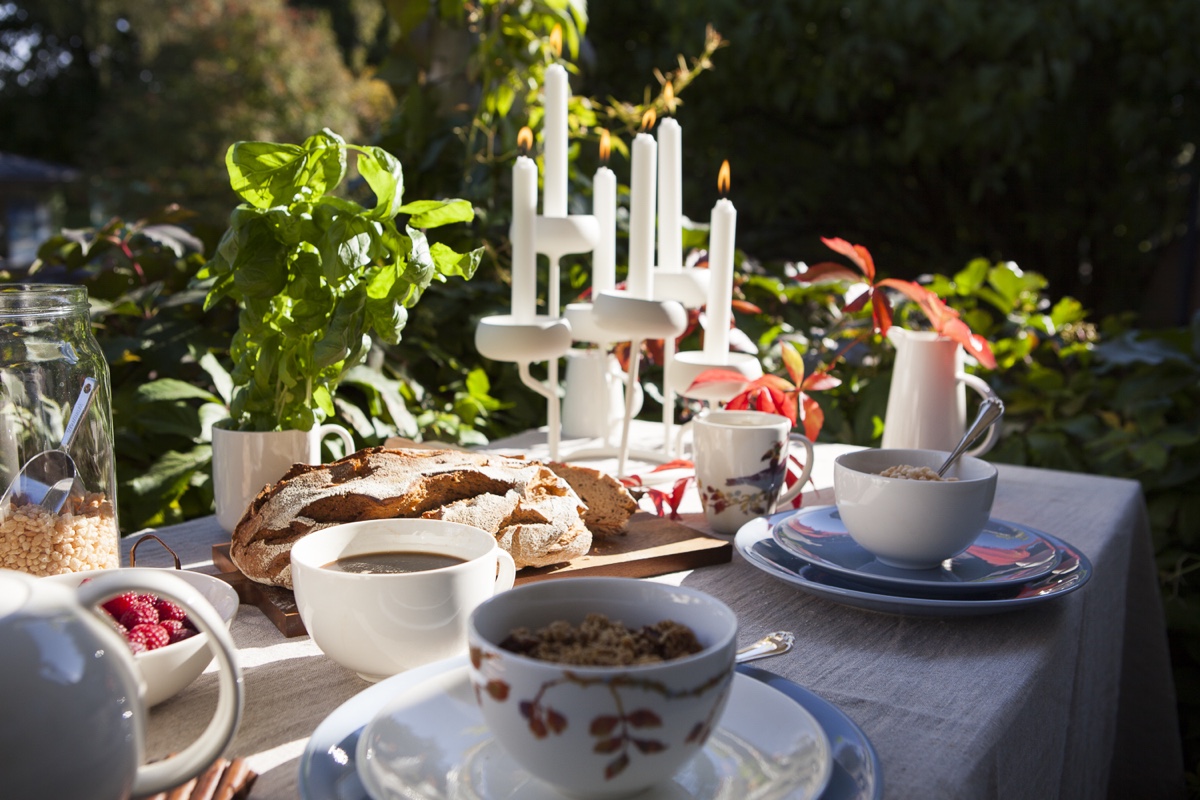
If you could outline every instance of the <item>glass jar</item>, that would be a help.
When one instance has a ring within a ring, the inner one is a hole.
[[[91,328],[86,287],[79,286],[0,284],[0,486],[6,490],[0,501],[0,566],[39,576],[120,566],[109,370]],[[73,410],[83,399],[88,377],[96,381],[92,396],[68,446],[62,449],[63,437]],[[63,475],[69,479],[57,484],[64,492],[45,491]]]

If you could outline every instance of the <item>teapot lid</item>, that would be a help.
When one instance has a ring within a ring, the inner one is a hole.
[[[27,602],[32,591],[34,579],[22,573],[11,570],[0,569],[0,618],[8,616],[24,606]]]

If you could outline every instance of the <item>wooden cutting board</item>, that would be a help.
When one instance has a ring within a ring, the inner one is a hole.
[[[581,576],[613,576],[641,578],[729,562],[732,555],[731,542],[708,536],[680,523],[645,512],[637,512],[630,520],[627,533],[595,540],[590,554],[563,565],[519,570],[515,581],[517,585],[540,580]],[[213,562],[222,571],[217,577],[231,584],[237,592],[241,602],[258,607],[286,637],[306,635],[291,590],[263,585],[246,578],[229,557],[230,544],[213,545]]]

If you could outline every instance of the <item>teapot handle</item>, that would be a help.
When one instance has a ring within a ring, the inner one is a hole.
[[[205,633],[218,663],[219,691],[215,713],[208,726],[194,742],[172,758],[139,766],[132,788],[132,796],[145,796],[165,791],[197,776],[219,757],[233,738],[241,718],[244,700],[243,680],[234,645],[223,621],[209,602],[192,586],[165,571],[145,570],[145,574],[97,572],[96,576],[76,589],[76,597],[86,607],[96,606],[119,593],[132,590],[153,593],[179,604],[201,632]]]

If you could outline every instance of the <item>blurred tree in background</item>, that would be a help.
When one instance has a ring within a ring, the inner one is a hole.
[[[712,24],[731,42],[703,89],[686,98],[679,112],[688,165],[684,212],[705,215],[715,196],[712,165],[731,159],[739,214],[738,245],[763,260],[804,260],[820,253],[819,235],[837,235],[866,244],[899,277],[954,270],[974,256],[1011,260],[1047,276],[1054,296],[1072,295],[1097,311],[1143,310],[1149,323],[1184,324],[1187,281],[1195,278],[1195,242],[1186,242],[1187,223],[1196,217],[1197,160],[1193,159],[1200,123],[1200,17],[1194,4],[1169,0],[1033,3],[1015,0],[610,0],[591,4],[589,38],[596,50],[585,87],[590,94],[623,96],[640,89],[645,75]]]

